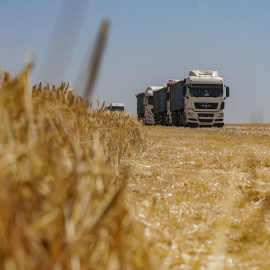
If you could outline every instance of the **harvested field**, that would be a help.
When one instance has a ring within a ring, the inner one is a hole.
[[[135,172],[128,186],[127,202],[135,217],[144,227],[144,232],[154,254],[161,259],[161,269],[270,269],[270,150],[270,125],[225,125],[224,129],[212,128],[195,129],[167,127],[147,127],[149,142],[148,149],[135,161],[131,161]]]
[[[38,85],[32,88],[30,77],[31,66],[27,66],[18,76],[14,77],[7,73],[0,73],[0,168],[0,269],[52,269],[57,270],[106,269],[110,270],[127,269],[157,270],[163,269],[270,269],[270,263],[270,188],[269,179],[270,161],[269,148],[270,125],[226,125],[223,129],[213,128],[196,129],[168,127],[145,127],[132,116],[123,113],[107,111],[103,105],[93,109],[89,101],[80,97],[64,83],[60,86]]]

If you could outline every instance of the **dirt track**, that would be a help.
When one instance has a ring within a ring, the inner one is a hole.
[[[161,259],[162,269],[270,269],[270,224],[270,133],[270,125],[226,125],[223,129],[213,128],[194,129],[156,126],[152,127],[146,127],[150,138],[149,147],[138,160],[131,162],[134,169],[134,174],[129,184],[127,196],[128,205],[133,211],[135,218],[143,224],[146,239],[151,243],[152,252]]]

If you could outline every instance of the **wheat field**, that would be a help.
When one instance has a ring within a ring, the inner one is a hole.
[[[20,74],[14,77],[7,73],[1,73],[0,88],[0,168],[0,269],[12,270],[17,269],[73,269],[154,269],[153,262],[143,236],[143,232],[128,211],[123,198],[127,183],[132,173],[131,167],[124,163],[124,159],[135,159],[145,147],[145,132],[141,124],[135,118],[123,113],[111,113],[102,106],[94,109],[88,100],[84,100],[74,92],[64,83],[58,87],[54,85],[37,85],[32,88],[30,75],[31,67],[29,66]]]
[[[59,86],[38,84],[32,88],[30,75],[31,67],[27,66],[17,77],[4,72],[0,72],[0,168],[0,269],[14,270],[19,269],[70,269],[74,270],[85,269],[202,269],[270,269],[270,225],[270,193],[269,178],[270,162],[269,147],[270,125],[225,125],[224,129],[212,128],[199,128],[195,129],[157,126],[146,127],[133,116],[125,113],[107,111],[104,104],[93,104],[81,97],[65,83]]]

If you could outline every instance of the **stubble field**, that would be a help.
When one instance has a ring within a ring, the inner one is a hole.
[[[270,186],[269,182],[270,160],[269,150],[270,124],[260,125],[227,125],[223,128],[199,128],[195,129],[157,126],[146,127],[133,116],[125,113],[107,111],[104,105],[96,107],[81,97],[64,82],[60,86],[40,84],[32,87],[30,75],[31,67],[27,66],[19,75],[14,77],[7,73],[0,73],[0,210],[0,269],[14,270],[27,269],[79,270],[84,269],[116,270],[219,269],[270,269]]]
[[[137,220],[143,224],[145,235],[150,244],[152,252],[161,260],[161,269],[270,269],[270,184],[270,156],[269,149],[270,125],[225,125],[224,129],[210,128],[193,129],[157,126],[153,127],[146,127],[149,139],[148,149],[137,160],[132,162],[136,172],[133,176],[128,186],[127,201]]]

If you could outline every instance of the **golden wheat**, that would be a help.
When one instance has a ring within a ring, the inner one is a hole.
[[[224,129],[197,129],[166,127],[144,127],[132,116],[122,113],[106,111],[103,105],[94,109],[92,104],[78,95],[64,82],[60,87],[40,84],[31,88],[29,65],[17,78],[7,73],[1,74],[0,89],[0,170],[0,269],[15,269],[269,269],[270,205],[270,156],[269,149],[270,125],[225,125]]]
[[[131,173],[129,166],[125,162],[125,158],[133,159],[145,148],[143,127],[133,117],[123,113],[109,113],[103,108],[89,109],[89,101],[84,100],[63,83],[60,87],[47,85],[43,87],[41,84],[33,87],[31,96],[30,78],[29,74],[31,67],[27,67],[20,75],[14,78],[8,73],[2,75],[0,94],[0,113],[1,117],[0,130],[0,165],[1,169],[0,184],[0,269],[153,269],[153,260],[147,252],[141,231],[131,217],[123,201],[124,190]]]

